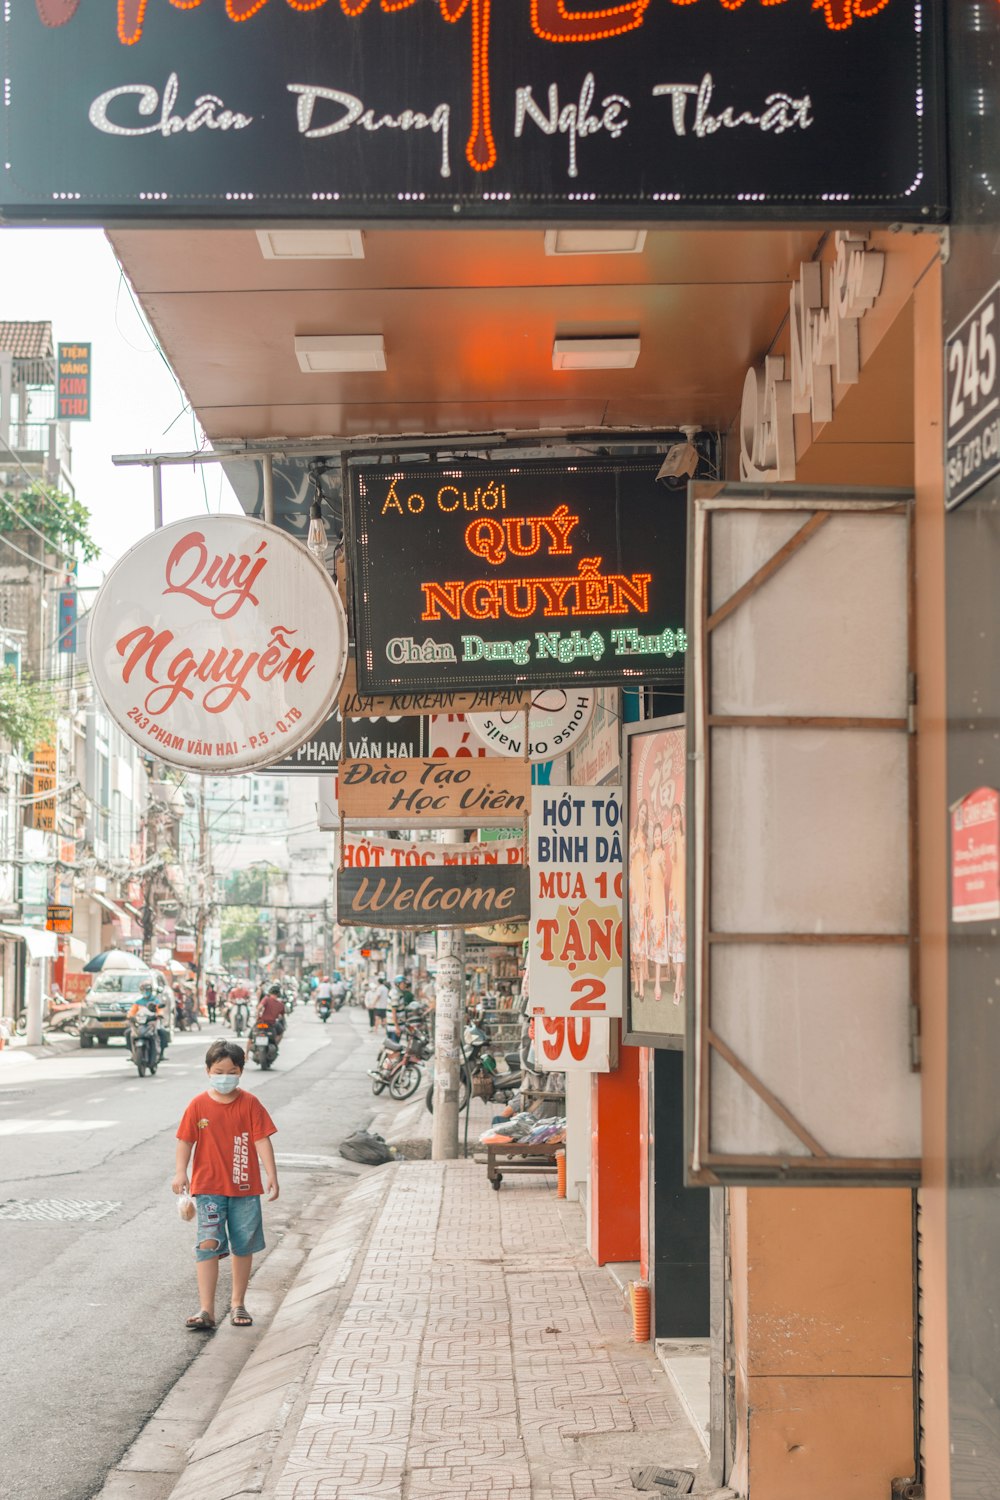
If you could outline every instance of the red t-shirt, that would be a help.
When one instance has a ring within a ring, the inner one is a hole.
[[[207,1092],[198,1095],[187,1107],[178,1128],[177,1139],[194,1144],[195,1148],[190,1179],[191,1195],[212,1194],[220,1196],[260,1196],[263,1189],[255,1142],[276,1133],[276,1128],[257,1096],[239,1089],[230,1104],[219,1103]]]

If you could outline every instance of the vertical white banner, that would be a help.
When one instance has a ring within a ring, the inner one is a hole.
[[[623,880],[620,788],[597,786],[550,789],[534,786],[529,829],[531,890],[530,947],[531,1005],[554,1017],[620,1017],[623,1009],[622,968],[622,902]]]

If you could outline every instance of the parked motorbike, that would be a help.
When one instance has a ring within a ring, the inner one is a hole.
[[[155,1011],[141,1006],[133,1019],[131,1030],[131,1043],[132,1059],[136,1066],[140,1078],[145,1076],[146,1072],[155,1075],[161,1054],[160,1049],[159,1024]]]
[[[262,1069],[269,1069],[278,1055],[278,1040],[276,1031],[273,1025],[266,1021],[259,1021],[254,1024],[249,1055]]]
[[[429,1042],[414,1036],[410,1036],[404,1041],[386,1038],[375,1067],[368,1072],[372,1080],[372,1092],[377,1096],[387,1088],[394,1099],[403,1100],[409,1098],[419,1087],[422,1075],[422,1064],[429,1052]]]
[[[494,1055],[489,1049],[489,1039],[485,1027],[471,1020],[463,1032],[463,1046],[464,1056],[460,1066],[459,1081],[459,1110],[466,1109],[472,1094],[488,1099],[499,1098],[505,1102],[522,1087],[519,1054],[513,1053],[505,1055],[505,1071],[501,1071]],[[426,1106],[432,1113],[434,1088],[432,1083],[426,1097]]]
[[[80,1013],[82,1008],[80,1004],[51,1001],[48,1010],[47,1029],[51,1031],[59,1031],[71,1035],[78,1035],[80,1028]]]
[[[423,1061],[429,1056],[431,1048],[430,1039],[424,1023],[424,1015],[411,1015],[400,1017],[396,1026],[389,1025],[376,1065],[369,1073],[372,1079],[372,1092],[377,1096],[387,1088],[393,1097],[401,1100],[410,1097],[420,1085]]]

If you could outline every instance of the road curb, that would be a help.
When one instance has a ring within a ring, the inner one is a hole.
[[[169,1500],[236,1500],[263,1494],[282,1438],[307,1386],[308,1374],[358,1275],[376,1218],[399,1166],[392,1164],[371,1171],[342,1199],[333,1222],[310,1251],[270,1325],[226,1395],[206,1431],[192,1446],[185,1467],[169,1494]]]

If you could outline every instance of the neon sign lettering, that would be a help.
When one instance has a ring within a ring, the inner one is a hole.
[[[464,617],[475,620],[524,619],[540,613],[543,618],[625,614],[631,609],[647,612],[651,573],[605,574],[600,573],[601,557],[579,560],[577,576],[563,577],[502,579],[480,579],[469,582],[422,583],[420,587],[424,597],[423,621],[434,621],[446,616],[458,622]]]
[[[527,619],[540,613],[543,618],[583,615],[621,615],[633,609],[647,613],[652,573],[601,574],[602,557],[588,557],[578,560],[576,576],[463,580],[421,583],[420,588],[425,600],[420,619],[434,622],[446,616],[458,622],[464,618],[476,620]],[[549,516],[507,517],[501,522],[491,519],[472,521],[466,528],[463,539],[469,552],[495,566],[501,566],[512,557],[527,558],[544,551],[550,556],[573,556],[569,537],[581,519],[562,504]]]
[[[442,20],[455,25],[468,15],[470,24],[471,124],[465,152],[467,163],[476,172],[489,172],[497,164],[497,152],[492,123],[490,44],[492,0],[436,0]],[[589,43],[611,39],[642,27],[651,0],[627,0],[621,4],[592,9],[569,10],[566,0],[530,0],[529,17],[532,33],[541,40],[556,44]],[[594,93],[558,110],[550,92],[548,114],[539,107],[528,90],[519,90],[517,107],[521,126],[527,114],[544,131],[570,134],[571,176],[575,175],[576,139],[601,129],[617,136],[627,123],[621,112],[629,103],[620,95],[610,95],[602,102],[600,115],[589,112]],[[810,0],[830,31],[842,31],[883,11],[890,0]],[[116,0],[117,36],[123,46],[134,46],[142,40],[148,0]],[[35,0],[39,18],[49,28],[58,28],[72,21],[81,0]],[[269,0],[225,0],[225,13],[233,23],[245,23],[262,10]],[[808,101],[770,102],[776,122],[790,117],[792,123],[805,124],[795,109]],[[358,19],[373,0],[339,0],[342,15]],[[291,10],[308,13],[321,9],[334,0],[285,0]],[[378,0],[383,12],[392,13],[412,8],[417,0]],[[205,0],[169,0],[179,10],[197,10]],[[719,0],[727,12],[741,9],[747,0]],[[752,122],[741,117],[725,120],[726,110],[714,126]],[[672,5],[689,5],[700,0],[665,0]],[[790,0],[759,0],[762,5],[788,4]],[[688,100],[674,96],[675,122],[678,102],[683,110]],[[700,85],[671,85],[682,90],[704,88]],[[775,123],[760,128],[779,129]]]

